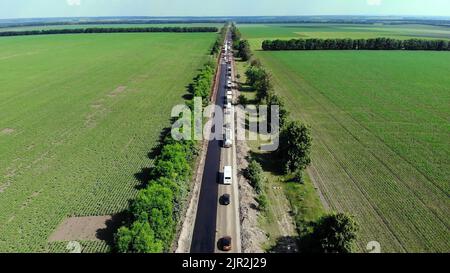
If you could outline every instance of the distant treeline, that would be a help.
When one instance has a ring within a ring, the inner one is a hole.
[[[191,20],[185,19],[187,20],[104,20],[82,21],[56,21],[52,22],[46,21],[29,22],[21,23],[0,23],[0,28],[27,27],[53,26],[66,26],[89,25],[146,25],[174,24],[215,24],[226,23],[226,20],[207,20],[209,19],[201,20]]]
[[[437,26],[450,27],[450,20],[447,18],[420,18],[410,17],[398,18],[378,17],[356,16],[244,16],[222,17],[145,17],[103,17],[81,18],[71,18],[65,19],[61,18],[51,19],[47,18],[41,19],[26,19],[0,20],[0,28],[39,26],[74,25],[105,25],[128,24],[176,24],[209,23],[224,23],[231,21],[241,24],[340,24],[358,24],[371,25],[376,24],[391,25],[420,24]]]
[[[130,28],[91,28],[69,29],[61,29],[39,30],[17,31],[12,31],[0,32],[0,36],[12,36],[35,35],[62,34],[104,33],[108,33],[147,32],[172,32],[176,33],[199,32],[218,32],[218,27],[138,27],[132,27]]]
[[[398,25],[414,25],[419,24],[424,25],[446,27],[450,27],[450,20],[311,20],[277,20],[273,19],[261,20],[243,20],[235,20],[236,23],[241,24],[290,24],[294,25],[299,24],[338,24],[361,25],[374,25],[378,24],[395,26]]]
[[[269,51],[284,50],[421,50],[444,51],[450,50],[449,40],[435,40],[415,39],[403,40],[387,38],[374,38],[372,39],[303,39],[281,40],[269,40],[263,41],[262,46],[263,50]]]

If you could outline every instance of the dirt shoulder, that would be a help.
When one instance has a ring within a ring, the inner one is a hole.
[[[260,212],[257,208],[258,204],[256,200],[257,194],[249,183],[247,179],[242,175],[242,171],[247,168],[248,164],[247,157],[249,153],[249,149],[245,141],[239,141],[236,143],[237,147],[237,157],[239,169],[238,179],[240,196],[239,197],[240,207],[242,251],[244,253],[264,253],[263,245],[268,239],[265,232],[259,227]]]
[[[246,141],[236,141],[237,159],[237,164],[239,168],[238,173],[240,211],[241,231],[241,244],[243,253],[264,253],[265,251],[263,246],[268,239],[265,231],[260,226],[259,221],[261,212],[258,209],[257,194],[247,179],[243,176],[243,172],[248,166],[248,157],[250,153],[250,149]],[[234,70],[241,75],[243,74],[239,66],[233,61]],[[242,94],[238,89],[237,95],[238,97]],[[234,83],[239,85],[239,82]]]

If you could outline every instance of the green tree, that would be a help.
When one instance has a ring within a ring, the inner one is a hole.
[[[175,181],[171,179],[164,177],[162,177],[154,181],[150,182],[150,184],[158,184],[166,188],[170,189],[173,194],[173,201],[175,202],[179,202],[179,198],[180,198],[184,195],[183,190],[184,190],[181,184],[187,184],[182,182],[185,182],[183,181]]]
[[[270,92],[267,98],[268,112],[268,118],[270,118],[272,113],[271,111],[271,107],[269,106],[279,106],[278,113],[274,113],[279,115],[279,128],[282,129],[286,124],[288,120],[289,114],[288,110],[286,108],[283,100],[278,96],[272,92]]]
[[[165,177],[169,179],[180,181],[184,181],[190,176],[191,172],[191,168],[188,161],[188,151],[186,146],[181,143],[172,143],[164,146],[161,152],[161,155],[156,159],[155,164],[153,171],[153,175],[156,177]]]
[[[230,28],[232,37],[233,42],[234,41],[238,41],[240,40],[242,35],[241,34],[239,30],[234,23],[233,23]]]
[[[342,213],[338,213],[322,217],[314,228],[312,236],[313,243],[315,246],[315,251],[326,253],[352,253],[359,228],[359,227],[352,217]]]
[[[161,241],[155,239],[153,231],[152,231],[148,222],[135,221],[130,228],[126,227],[121,227],[118,231],[116,235],[116,247],[118,252],[123,253],[159,253],[163,252],[163,245]]]
[[[245,72],[247,79],[247,85],[250,85],[256,92],[256,98],[258,102],[261,102],[268,98],[269,94],[272,90],[273,86],[271,82],[271,75],[265,69],[260,66],[255,66],[251,65]]]
[[[246,40],[241,40],[238,45],[238,57],[241,57],[243,61],[249,61],[252,55],[249,42]]]
[[[168,245],[172,241],[174,224],[173,217],[173,194],[170,189],[159,184],[154,183],[149,185],[146,189],[140,191],[135,199],[130,206],[130,210],[137,219],[142,220],[146,220],[149,222],[150,226],[155,233],[155,238],[164,242]],[[148,219],[143,219],[146,215]]]
[[[282,130],[280,136],[280,146],[278,150],[278,155],[286,173],[290,173],[300,171],[305,169],[311,162],[310,155],[312,143],[312,139],[309,128],[303,124],[297,121],[293,121],[288,123]]]
[[[266,211],[268,207],[269,203],[267,196],[265,193],[261,192],[256,199],[257,199],[258,204],[259,206],[259,210],[264,211]]]
[[[259,66],[253,66],[253,65],[248,67],[245,73],[247,80],[246,84],[251,85],[249,86],[254,86],[256,82],[263,78],[263,75],[266,73],[264,69]]]
[[[262,180],[263,170],[261,166],[257,161],[253,160],[251,160],[247,168],[244,173],[246,178],[250,181],[251,185],[255,188],[256,193],[261,193],[262,191]]]
[[[262,71],[261,79],[260,77],[254,84],[254,88],[256,91],[256,98],[258,102],[263,102],[268,96],[271,91],[272,91],[273,87],[271,80],[271,76],[267,71],[263,70]]]

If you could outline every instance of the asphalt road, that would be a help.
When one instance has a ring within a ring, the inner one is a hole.
[[[241,253],[241,247],[240,225],[239,208],[239,193],[237,173],[237,162],[236,139],[234,138],[232,148],[222,148],[220,169],[223,170],[225,166],[232,166],[233,174],[232,185],[219,184],[219,198],[225,194],[229,194],[231,197],[231,203],[227,206],[219,204],[217,208],[217,225],[216,242],[221,238],[229,235],[232,239],[232,250],[229,252],[236,253]],[[232,117],[231,129],[234,133],[236,137],[235,120],[234,111],[231,111]],[[236,91],[233,86],[233,100],[236,101]],[[232,76],[232,82],[236,82],[234,78],[235,72],[233,67]],[[223,253],[216,245],[215,253]]]
[[[208,146],[200,193],[196,218],[191,245],[191,253],[213,253],[222,252],[217,248],[217,243],[219,239],[225,236],[232,236],[232,252],[241,252],[240,239],[239,206],[237,178],[236,171],[236,147],[226,149],[221,147],[222,143],[218,140],[211,140]],[[227,75],[227,65],[222,59],[220,63],[220,72],[218,88],[216,95],[216,104],[223,109],[224,105],[224,97],[226,93]],[[233,166],[233,185],[229,186],[221,184],[223,169],[225,165]],[[219,203],[219,197],[226,193],[231,194],[231,204],[225,207]],[[223,129],[213,127],[213,131]],[[231,39],[230,34],[227,39]],[[232,128],[234,132],[234,122]]]
[[[191,253],[214,253],[216,246],[216,228],[217,216],[218,192],[220,176],[221,148],[221,141],[215,139],[210,141],[207,152],[198,204],[196,219],[191,246]],[[226,64],[221,63],[221,74],[219,78],[219,82],[217,94],[216,103],[223,108],[223,97],[225,93],[226,75]],[[217,130],[213,126],[212,131]],[[222,130],[221,128],[217,128],[218,130]]]

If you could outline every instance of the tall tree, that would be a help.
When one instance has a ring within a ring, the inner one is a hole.
[[[118,231],[116,235],[116,248],[119,253],[159,253],[163,252],[163,245],[161,241],[155,239],[154,234],[148,222],[135,221],[130,228],[126,227],[121,227]]]
[[[359,227],[352,217],[342,213],[338,213],[322,217],[313,229],[312,238],[314,246],[314,251],[325,253],[352,253],[359,228]]]
[[[310,155],[312,143],[312,139],[310,129],[306,126],[298,121],[290,121],[281,132],[280,137],[280,146],[278,150],[278,156],[283,167],[286,173],[292,173],[304,170],[311,162]]]
[[[261,78],[260,78],[255,82],[253,86],[256,91],[256,98],[258,102],[262,102],[266,99],[273,88],[271,74],[264,70],[262,70]]]
[[[151,184],[148,188],[139,192],[136,198],[130,207],[130,210],[136,218],[142,221],[148,221],[154,233],[156,238],[168,244],[171,242],[173,231],[173,194],[170,189],[158,184]]]
[[[285,106],[284,101],[278,96],[272,92],[270,92],[267,99],[268,111],[268,116],[269,120],[272,114],[270,106],[274,105],[279,107],[278,109],[278,113],[274,113],[279,115],[279,129],[283,129],[286,124],[288,120],[289,113]]]
[[[246,40],[240,40],[238,46],[238,57],[241,57],[243,61],[246,61],[250,60],[251,56],[252,56],[249,42]]]

